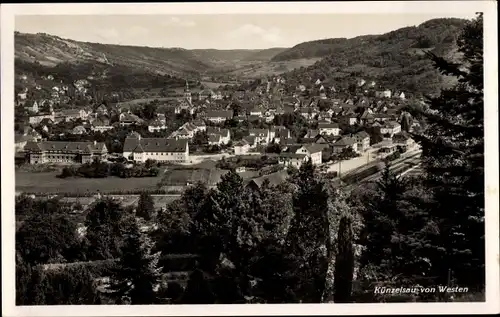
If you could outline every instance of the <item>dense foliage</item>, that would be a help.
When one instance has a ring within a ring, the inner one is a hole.
[[[347,89],[354,79],[361,77],[367,81],[374,80],[378,87],[400,90],[414,94],[436,93],[439,86],[445,83],[439,73],[434,70],[424,52],[429,51],[440,56],[449,54],[453,51],[457,33],[463,27],[465,20],[455,19],[434,19],[426,22],[417,27],[410,27],[404,28],[378,36],[362,36],[350,39],[329,39],[303,43],[274,57],[277,61],[305,57],[325,57],[313,65],[305,68],[297,69],[283,75],[287,80],[287,84],[294,86],[301,84],[312,83],[319,79],[341,88]]]
[[[104,178],[114,176],[123,178],[140,177],[155,177],[159,174],[159,170],[157,166],[135,165],[131,167],[121,163],[109,163],[95,160],[93,163],[85,163],[78,167],[64,167],[58,177],[61,178],[74,177],[97,178]]]
[[[431,190],[433,203],[430,207],[435,225],[440,234],[442,244],[434,253],[435,260],[432,273],[442,277],[446,276],[451,272],[452,277],[456,282],[477,287],[484,285],[485,245],[484,206],[484,123],[483,34],[483,19],[481,13],[476,19],[467,24],[457,41],[459,52],[464,55],[460,63],[454,63],[433,54],[429,56],[441,73],[458,78],[458,84],[450,89],[443,90],[440,96],[429,99],[428,108],[416,113],[428,122],[427,128],[415,136],[423,148],[423,165],[427,174],[425,185]],[[437,258],[441,259],[438,265]]]

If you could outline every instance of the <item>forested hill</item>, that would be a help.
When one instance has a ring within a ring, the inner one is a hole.
[[[282,60],[303,57],[323,56],[321,60],[308,67],[294,70],[284,75],[290,84],[306,84],[317,79],[328,80],[339,86],[348,86],[356,77],[374,81],[381,87],[402,90],[425,94],[435,92],[441,87],[447,86],[451,83],[447,78],[440,75],[432,66],[424,51],[430,51],[439,56],[444,56],[453,60],[456,55],[456,40],[466,20],[458,19],[436,19],[425,22],[417,27],[407,27],[381,35],[370,35],[347,39],[332,39],[309,42],[300,44],[289,50],[275,56],[272,60]]]
[[[167,74],[175,76],[196,75],[220,67],[234,67],[239,61],[268,61],[275,55],[287,49],[285,48],[278,48],[251,50],[227,50],[205,49],[191,50],[180,48],[164,48],[118,45],[83,42],[62,38],[44,33],[30,34],[15,32],[15,58],[23,62],[37,62],[44,66],[52,67],[64,63],[74,64],[79,63],[100,63],[118,66],[123,66],[137,71],[157,73],[163,75]]]
[[[393,52],[397,53],[402,50],[410,50],[416,48],[427,48],[436,47],[446,49],[453,41],[457,31],[463,27],[465,20],[461,19],[450,18],[448,19],[433,19],[419,25],[400,29],[381,35],[365,35],[349,39],[345,38],[335,38],[318,40],[301,43],[289,49],[275,55],[271,60],[274,61],[282,61],[303,58],[326,57],[330,55],[339,59],[347,58],[350,51],[364,51],[368,58],[375,53],[386,52]]]

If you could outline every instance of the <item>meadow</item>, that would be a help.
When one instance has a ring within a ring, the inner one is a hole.
[[[100,191],[101,193],[123,191],[144,190],[156,190],[158,182],[162,179],[161,173],[156,177],[132,178],[120,178],[116,177],[100,178],[70,178],[62,179],[55,176],[59,174],[59,171],[32,173],[33,172],[21,171],[16,170],[15,177],[15,187],[16,191],[35,193],[45,193],[72,192],[77,194],[81,194]]]

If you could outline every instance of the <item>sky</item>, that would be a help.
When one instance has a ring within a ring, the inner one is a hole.
[[[45,33],[79,41],[113,44],[158,47],[180,47],[188,49],[261,49],[275,47],[291,47],[302,42],[320,39],[344,37],[350,38],[362,35],[386,33],[406,26],[416,26],[430,19],[450,17],[473,19],[474,13],[469,14],[456,15],[438,14],[306,14],[254,14],[250,15],[236,14],[160,15],[19,15],[15,17],[15,30],[24,33]]]

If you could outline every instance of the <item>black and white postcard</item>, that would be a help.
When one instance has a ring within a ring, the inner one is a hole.
[[[426,313],[453,313],[466,314],[499,312],[498,105],[498,66],[496,2],[488,1],[410,1],[406,2],[342,2],[38,4],[13,4],[1,6],[2,188],[2,302],[4,316],[299,315]]]

